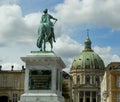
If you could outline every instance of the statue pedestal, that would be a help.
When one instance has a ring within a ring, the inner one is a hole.
[[[20,100],[20,102],[64,102],[64,98],[62,96],[62,69],[65,68],[65,64],[64,63],[61,59],[61,58],[56,56],[53,52],[39,52],[35,51],[25,57],[21,57],[22,60],[26,63],[25,78],[25,93],[21,95]]]

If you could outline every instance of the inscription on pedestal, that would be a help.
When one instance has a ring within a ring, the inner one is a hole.
[[[31,69],[29,72],[29,90],[50,90],[51,89],[51,85],[52,71],[50,70],[44,70],[38,69],[40,70],[35,70]]]

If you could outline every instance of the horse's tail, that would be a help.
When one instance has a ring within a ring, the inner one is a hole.
[[[39,36],[37,40],[37,44],[36,44],[38,48],[42,48],[42,41],[44,37],[44,33],[43,35],[44,31],[44,26],[45,25],[41,24],[38,29],[38,34]]]
[[[36,44],[38,48],[41,48],[41,37],[39,36],[37,40],[37,44]]]

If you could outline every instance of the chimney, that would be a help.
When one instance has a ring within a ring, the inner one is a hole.
[[[12,64],[11,69],[12,72],[14,68],[14,67]]]
[[[2,69],[2,65],[0,65],[0,72]]]
[[[22,70],[25,70],[24,65],[22,66]]]

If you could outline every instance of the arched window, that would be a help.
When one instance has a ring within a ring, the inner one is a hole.
[[[96,76],[95,78],[96,84],[100,85],[98,84],[100,84],[100,80],[99,76]]]
[[[89,84],[90,84],[90,76],[88,75],[86,75],[86,83]]]
[[[77,84],[80,84],[80,76],[78,74],[77,79]]]

